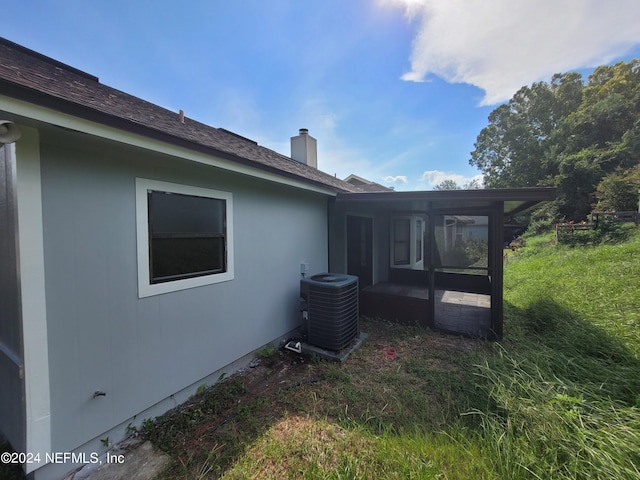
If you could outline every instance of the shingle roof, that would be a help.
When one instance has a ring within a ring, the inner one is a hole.
[[[94,121],[221,157],[309,183],[323,186],[341,192],[359,192],[360,188],[314,168],[291,159],[241,136],[220,128],[215,128],[185,117],[183,123],[179,114],[100,83],[98,78],[4,39],[0,38],[0,93],[6,95]]]

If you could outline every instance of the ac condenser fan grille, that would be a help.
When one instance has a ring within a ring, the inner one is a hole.
[[[338,351],[349,345],[358,334],[358,318],[359,314],[358,297],[358,278],[354,276],[326,274],[321,274],[301,281],[301,296],[306,304],[308,318],[306,324],[307,341],[311,344],[330,350]]]

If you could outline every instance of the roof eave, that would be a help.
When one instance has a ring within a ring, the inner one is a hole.
[[[514,208],[504,211],[505,215],[514,215],[530,209],[540,204],[552,201],[556,198],[556,189],[552,187],[537,187],[531,188],[489,189],[465,190],[440,190],[436,191],[388,192],[338,193],[336,201],[340,202],[369,203],[389,202],[388,203],[412,201],[436,202],[458,202],[462,201],[469,202],[469,207],[474,202],[492,203],[502,202],[507,209],[507,202],[519,202]]]
[[[531,188],[487,189],[461,190],[445,190],[423,191],[400,192],[396,191],[382,192],[358,192],[354,193],[346,192],[338,195],[338,201],[348,202],[353,201],[403,201],[412,200],[435,201],[452,200],[505,201],[550,201],[555,199],[557,190],[553,187],[536,187]]]
[[[163,131],[117,116],[95,110],[95,109],[13,83],[4,79],[0,79],[0,86],[4,96],[12,98],[84,120],[151,139],[227,160],[286,178],[292,179],[327,191],[328,194],[334,195],[340,192],[348,192],[335,186],[298,175],[209,146],[203,145]]]

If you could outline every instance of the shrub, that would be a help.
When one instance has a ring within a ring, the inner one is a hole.
[[[598,185],[596,193],[596,198],[598,199],[597,208],[600,211],[626,211],[635,210],[638,206],[638,190],[640,187],[640,164],[635,167],[626,171],[620,169],[604,178]]]
[[[553,227],[559,220],[558,206],[556,202],[550,202],[534,211],[531,215],[526,233],[530,235],[536,235],[551,231]]]

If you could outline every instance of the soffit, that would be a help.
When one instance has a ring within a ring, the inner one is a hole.
[[[494,189],[460,190],[436,191],[348,193],[338,193],[336,201],[341,203],[354,204],[376,204],[396,210],[418,211],[437,210],[447,210],[494,209],[497,203],[502,203],[504,215],[513,215],[527,210],[540,204],[554,200],[556,196],[556,188],[542,188]]]

